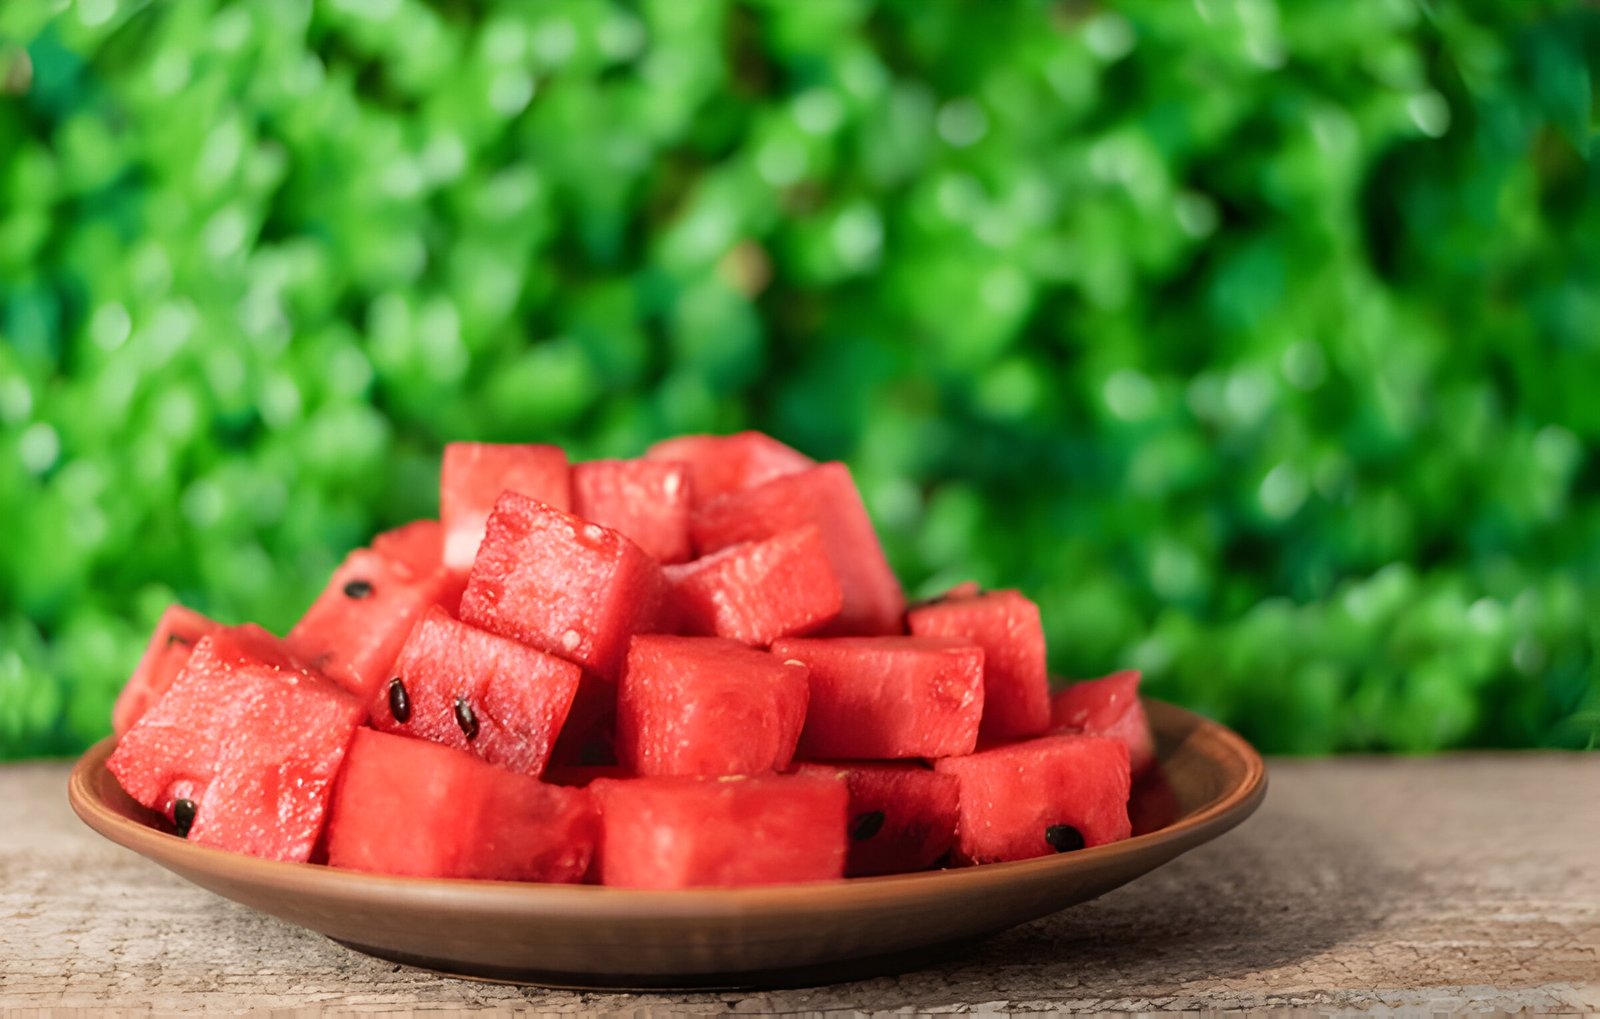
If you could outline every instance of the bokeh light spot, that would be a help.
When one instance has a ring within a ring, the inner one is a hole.
[[[24,430],[18,441],[18,455],[24,467],[33,474],[43,474],[55,465],[61,453],[60,438],[54,427],[47,422],[37,421]]]

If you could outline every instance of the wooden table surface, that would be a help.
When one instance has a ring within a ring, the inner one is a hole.
[[[1199,1011],[1234,1008],[1600,1011],[1600,755],[1530,754],[1271,762],[1271,788],[1261,812],[1234,832],[1097,901],[999,935],[952,962],[893,978],[782,992],[645,995],[578,993],[460,981],[377,961],[209,894],[95,835],[73,816],[65,801],[66,765],[54,763],[0,767],[0,799],[13,813],[0,832],[0,1009],[429,1011],[454,1008],[626,1014],[819,1013],[1078,1010]]]

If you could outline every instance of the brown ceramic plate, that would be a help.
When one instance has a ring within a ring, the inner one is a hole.
[[[393,877],[263,860],[191,844],[161,830],[155,816],[128,798],[104,766],[114,743],[102,740],[79,760],[70,777],[69,798],[78,815],[96,831],[206,889],[379,957],[458,975],[574,987],[610,988],[791,986],[827,982],[925,965],[936,950],[961,944],[1102,895],[1237,825],[1256,809],[1266,792],[1262,759],[1241,737],[1214,722],[1160,701],[1146,701],[1161,758],[1161,773],[1138,787],[1131,805],[1136,835],[1120,843],[1034,860],[888,877],[729,890],[644,891],[595,887]]]

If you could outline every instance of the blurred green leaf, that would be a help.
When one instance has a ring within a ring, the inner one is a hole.
[[[1600,167],[1590,154],[1600,10],[1552,0],[1459,4],[1330,0],[928,5],[920,0],[573,0],[363,4],[193,3],[0,4],[0,666],[0,757],[69,752],[106,730],[111,699],[165,603],[176,598],[226,621],[289,627],[343,554],[379,529],[436,512],[438,449],[451,438],[562,442],[578,456],[628,456],[669,432],[763,427],[819,457],[848,459],[908,590],[925,596],[963,579],[1024,589],[1042,605],[1055,673],[1087,677],[1129,664],[1146,670],[1150,690],[1219,716],[1274,751],[1422,750],[1471,745],[1593,746],[1600,700],[1600,382]]]

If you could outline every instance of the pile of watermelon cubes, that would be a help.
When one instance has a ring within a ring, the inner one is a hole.
[[[198,844],[274,859],[401,875],[669,888],[801,882],[1025,859],[1128,838],[1130,784],[1155,758],[1134,672],[1050,691],[1038,608],[1018,591],[982,591],[970,583],[909,609],[846,466],[816,462],[768,436],[749,433],[668,439],[637,459],[571,463],[557,446],[453,443],[443,453],[440,517],[391,530],[348,556],[302,619],[281,639],[254,625],[224,626],[181,606],[170,607],[115,707],[116,747],[108,766],[128,794]]]

